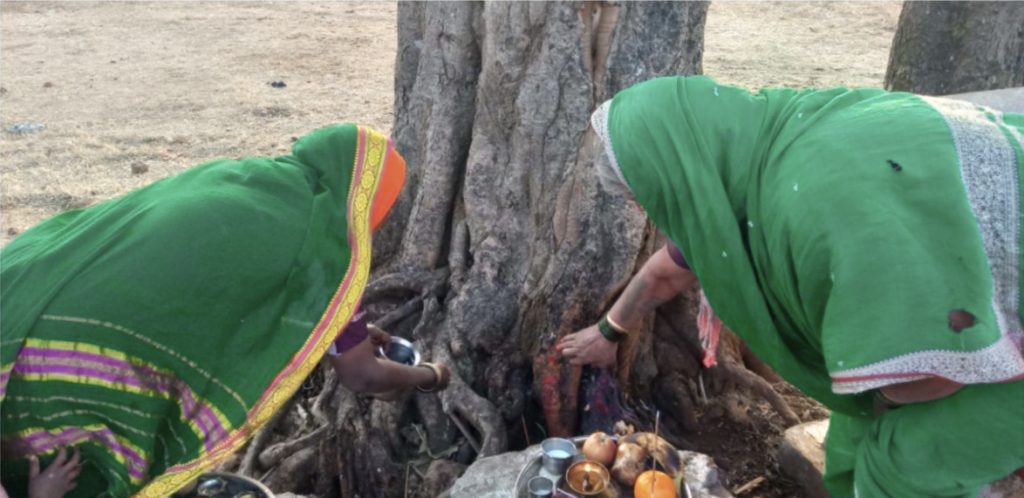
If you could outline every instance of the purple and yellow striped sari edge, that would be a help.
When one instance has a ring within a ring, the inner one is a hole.
[[[109,389],[174,400],[178,403],[183,420],[203,444],[200,453],[211,451],[217,442],[227,437],[230,424],[216,406],[196,394],[186,383],[171,372],[159,368],[140,359],[131,357],[119,351],[81,343],[27,339],[11,369],[10,373],[28,381],[60,381],[104,387]]]
[[[60,447],[73,445],[89,440],[96,442],[108,449],[115,459],[122,463],[133,483],[138,483],[144,480],[149,467],[149,462],[146,453],[123,438],[117,436],[108,427],[101,425],[89,425],[81,427],[64,427],[51,429],[31,428],[20,431],[14,434],[20,444],[24,445],[34,454],[45,454],[56,450]]]

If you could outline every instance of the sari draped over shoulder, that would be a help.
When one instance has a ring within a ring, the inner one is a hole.
[[[1024,158],[1021,147],[1022,116],[957,102],[873,89],[836,88],[824,90],[765,89],[755,94],[702,77],[669,77],[644,82],[620,93],[606,105],[606,150],[649,217],[682,251],[719,318],[784,378],[834,411],[827,446],[827,483],[834,496],[853,496],[854,479],[860,496],[969,496],[983,485],[1024,466],[1024,400],[1024,393],[1020,301],[1020,181]],[[970,385],[951,397],[898,410],[875,419],[868,391],[887,385],[936,376]],[[948,456],[936,455],[933,446],[957,442],[970,449],[947,470]],[[912,454],[921,462],[920,474],[901,472],[905,456]],[[952,312],[971,317],[969,327],[952,327]],[[975,421],[987,413],[994,424]],[[939,433],[956,436],[941,444]]]
[[[371,214],[383,167],[393,149],[388,137],[364,127],[344,123],[320,129],[296,141],[291,155],[214,161],[99,205],[58,215],[25,232],[3,249],[0,265],[0,326],[3,332],[0,354],[0,401],[2,409],[3,480],[13,496],[24,492],[27,465],[23,456],[40,455],[45,461],[59,446],[78,446],[86,463],[72,496],[165,497],[239,449],[294,393],[350,319],[361,298],[370,268]]]

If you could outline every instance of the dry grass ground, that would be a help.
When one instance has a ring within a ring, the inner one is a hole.
[[[1,133],[3,224],[4,239],[64,209],[94,204],[213,158],[249,155],[274,155],[287,152],[292,138],[329,122],[351,120],[390,129],[396,9],[394,4],[291,3],[217,3],[171,2],[39,3],[3,2],[0,11],[2,42],[0,46],[0,111],[4,128],[21,121],[41,122],[47,126],[43,132],[21,136]],[[270,81],[285,81],[286,88],[272,88]]]

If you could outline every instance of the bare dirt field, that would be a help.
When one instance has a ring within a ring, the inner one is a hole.
[[[350,120],[390,130],[392,103],[396,4],[355,4],[316,2],[258,3],[134,2],[72,3],[3,2],[0,11],[3,38],[0,47],[0,126],[26,121],[44,123],[43,132],[21,136],[1,132],[3,234],[5,240],[47,217],[67,209],[100,202],[212,158],[280,154],[289,150],[291,139],[330,122]],[[272,81],[285,81],[285,88],[270,87]]]
[[[0,246],[34,224],[63,210],[92,205],[214,158],[285,154],[293,138],[333,121],[357,121],[388,132],[392,126],[396,4],[390,3],[299,2],[3,2],[0,9]],[[811,86],[881,86],[901,3],[897,2],[712,2],[706,25],[704,72],[724,82],[755,88],[768,85]],[[773,472],[771,452],[778,437],[778,426],[765,415],[744,429],[710,426],[696,440],[714,447],[713,441],[746,441],[740,449],[700,448],[718,458],[736,484]],[[775,474],[767,485],[747,496],[793,496],[797,487]],[[46,128],[36,133],[14,134],[3,131],[19,122],[42,123]],[[808,419],[822,416],[812,406]],[[270,82],[284,81],[284,88],[271,87]]]
[[[44,131],[20,136],[0,131],[0,242],[5,243],[37,222],[64,210],[94,204],[214,158],[285,153],[294,137],[333,121],[350,120],[390,130],[392,111],[396,5],[392,3],[293,2],[4,2],[0,8],[0,128],[27,121],[45,125]],[[754,88],[766,85],[824,86],[831,85],[881,85],[899,9],[899,2],[712,2],[706,28],[704,72],[721,80]],[[268,85],[283,80],[284,89]]]

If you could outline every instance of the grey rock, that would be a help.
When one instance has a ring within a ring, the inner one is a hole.
[[[534,446],[520,452],[510,452],[480,459],[473,463],[455,483],[448,494],[453,498],[512,498],[516,481],[521,470],[532,460],[540,455],[540,446]]]
[[[17,122],[6,128],[7,133],[20,135],[36,133],[45,129],[45,125],[41,123],[29,122]]]
[[[785,431],[778,453],[777,459],[781,470],[801,485],[807,497],[814,498],[828,498],[822,479],[825,461],[824,441],[828,428],[828,420],[820,420],[791,427]]]
[[[450,488],[462,473],[466,470],[466,466],[457,463],[449,460],[441,459],[433,461],[427,471],[423,482],[420,486],[419,493],[422,496],[431,496],[435,497],[440,496]]]
[[[693,498],[729,498],[733,496],[724,486],[721,481],[720,470],[709,455],[687,451],[680,451],[679,454],[684,466],[684,477],[691,494]]]

